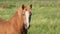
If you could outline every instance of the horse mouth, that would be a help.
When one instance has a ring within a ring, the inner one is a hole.
[[[24,25],[25,29],[29,29],[30,28],[30,24],[28,27],[27,24],[26,24]]]

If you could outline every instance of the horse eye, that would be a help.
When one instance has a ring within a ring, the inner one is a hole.
[[[31,11],[30,14],[31,15],[32,15]]]
[[[24,13],[24,11],[22,15],[26,15]]]
[[[25,15],[24,13],[23,15]]]

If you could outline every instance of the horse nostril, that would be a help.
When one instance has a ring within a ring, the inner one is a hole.
[[[26,23],[24,26],[27,27]]]
[[[30,24],[29,26],[26,24],[24,24],[25,29],[29,29],[30,28]]]
[[[27,24],[24,24],[25,29],[27,29]]]

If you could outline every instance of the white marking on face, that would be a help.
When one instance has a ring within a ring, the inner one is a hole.
[[[27,11],[25,12],[26,18],[26,25],[27,23],[26,28],[30,27],[29,26],[29,12]]]

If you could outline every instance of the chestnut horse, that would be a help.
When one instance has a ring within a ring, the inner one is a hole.
[[[28,6],[26,6],[22,5],[22,7],[18,9],[13,17],[9,20],[5,22],[4,20],[0,20],[0,34],[27,34],[27,30],[29,29],[30,25],[31,16],[32,12],[31,14],[32,5]]]

